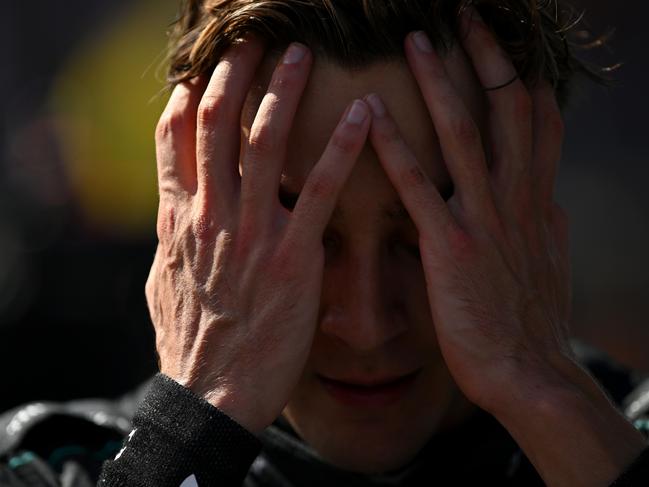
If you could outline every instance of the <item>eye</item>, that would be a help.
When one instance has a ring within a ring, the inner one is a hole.
[[[332,230],[326,230],[323,235],[322,242],[326,255],[331,257],[335,255],[339,252],[341,245],[341,241],[338,235],[336,235]]]
[[[450,182],[441,188],[440,188],[439,192],[444,201],[447,201],[453,196],[454,192],[454,183]]]
[[[396,252],[405,252],[408,256],[413,258],[418,261],[421,261],[421,256],[419,246],[417,243],[413,243],[403,240],[394,240],[390,247]]]
[[[421,256],[420,249],[418,244],[413,245],[411,244],[406,244],[404,247],[410,255],[416,259],[416,260],[421,261]]]
[[[281,205],[287,210],[292,211],[296,204],[299,197],[299,193],[294,193],[289,191],[281,187],[279,188],[278,197]]]

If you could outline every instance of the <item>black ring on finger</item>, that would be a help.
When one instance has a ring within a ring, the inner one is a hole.
[[[500,85],[495,86],[493,87],[483,88],[483,91],[492,91],[500,89],[508,86],[512,84],[519,78],[518,74],[516,74],[512,79]]]

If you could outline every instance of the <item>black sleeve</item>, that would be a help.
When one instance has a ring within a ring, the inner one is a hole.
[[[122,449],[114,459],[105,462],[98,486],[103,487],[159,487],[200,486],[240,486],[261,446],[257,438],[229,417],[189,390],[163,374],[157,374],[153,380],[150,388],[133,419],[134,429],[125,441]]]
[[[610,487],[644,487],[649,486],[649,447],[646,447],[640,455],[627,469]]]

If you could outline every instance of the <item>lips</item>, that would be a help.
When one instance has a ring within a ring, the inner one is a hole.
[[[381,378],[360,378],[339,380],[319,375],[318,377],[325,390],[338,402],[344,405],[359,407],[378,407],[393,404],[401,400],[411,388],[420,371],[420,369],[404,375]]]

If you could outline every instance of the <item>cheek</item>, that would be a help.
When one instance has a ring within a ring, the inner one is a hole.
[[[388,292],[392,295],[399,297],[399,301],[402,305],[407,315],[411,331],[419,331],[420,328],[428,329],[432,327],[432,319],[428,300],[426,283],[424,271],[420,261],[410,256],[403,256],[395,260],[387,267],[384,278],[386,284],[389,288]]]

